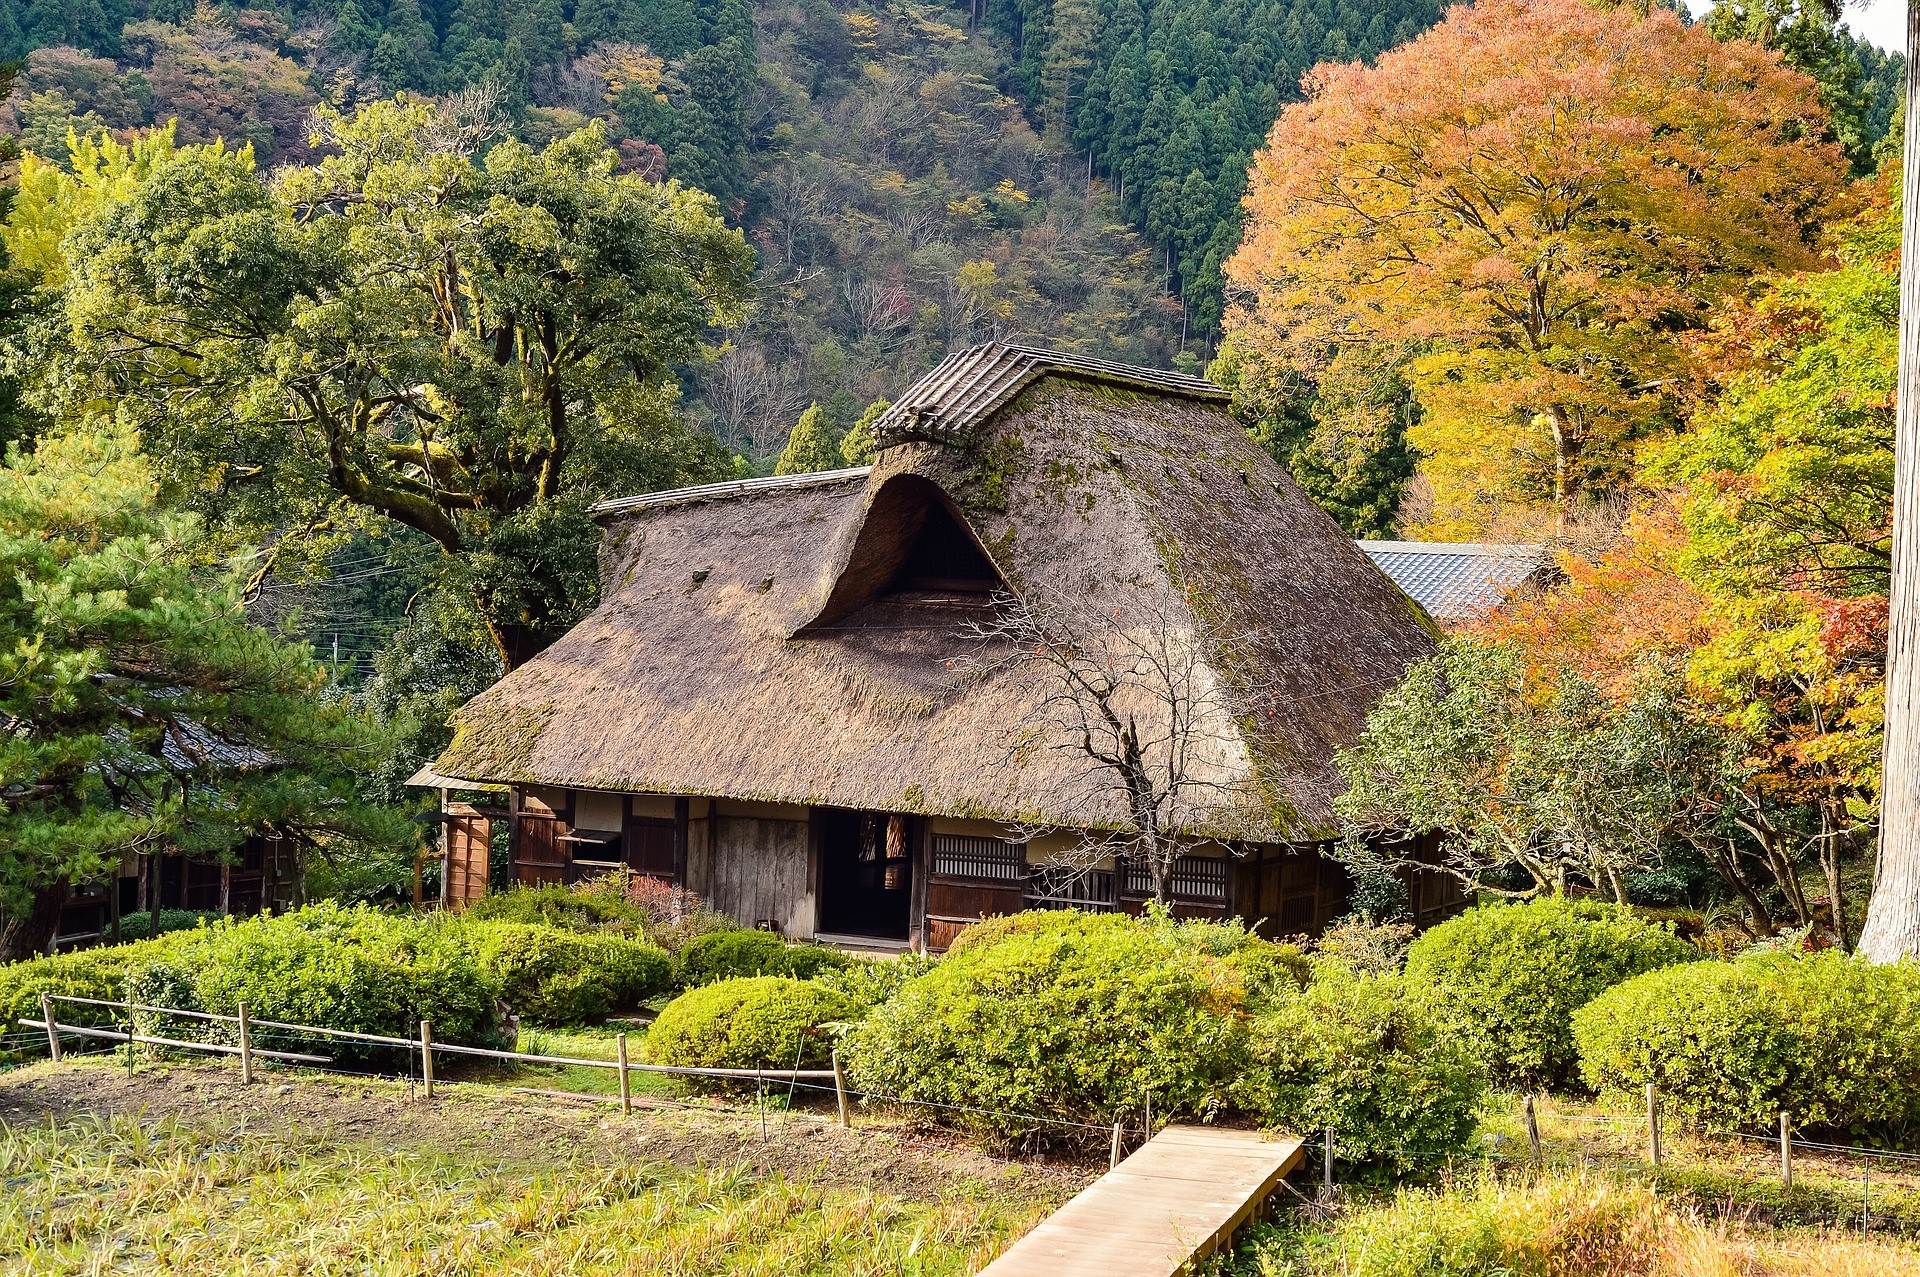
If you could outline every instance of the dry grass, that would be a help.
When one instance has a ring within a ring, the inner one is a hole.
[[[284,1137],[119,1117],[37,1128],[0,1127],[0,1274],[98,1273],[513,1274],[633,1273],[677,1277],[800,1277],[815,1274],[969,1274],[1037,1220],[1046,1207],[962,1190],[934,1203],[865,1190],[826,1189],[776,1176],[762,1179],[729,1167],[691,1173],[661,1164],[564,1166],[536,1173],[441,1155],[300,1144]]]
[[[1245,1247],[1230,1271],[1246,1277],[1785,1277],[1904,1277],[1920,1274],[1920,1250],[1886,1239],[1861,1239],[1831,1230],[1795,1231],[1754,1227],[1677,1208],[1650,1187],[1599,1175],[1548,1172],[1511,1179],[1488,1177],[1434,1191],[1404,1191],[1382,1204],[1355,1210],[1334,1222],[1271,1230]]]

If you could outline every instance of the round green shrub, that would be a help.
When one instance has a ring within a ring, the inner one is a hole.
[[[870,1009],[892,998],[907,984],[933,969],[938,960],[924,955],[908,953],[892,957],[850,961],[846,965],[827,968],[810,977],[813,982],[847,996],[864,1009]]]
[[[875,1093],[947,1105],[1096,1123],[1137,1119],[1149,1101],[1155,1114],[1210,1113],[1245,1062],[1245,980],[1227,962],[1182,941],[1179,927],[1161,921],[1048,910],[1001,932],[991,943],[957,947],[926,975],[912,981],[851,1031],[842,1049],[858,1085]],[[962,1118],[955,1121],[1007,1133],[1028,1128],[1019,1118]]]
[[[470,925],[474,955],[512,1011],[538,1025],[564,1026],[605,1017],[615,1011],[628,1009],[672,986],[673,960],[656,945],[615,935],[580,934],[548,926],[484,922]]]
[[[828,1060],[833,1044],[821,1027],[856,1016],[860,1008],[851,998],[818,985],[786,977],[760,976],[722,980],[690,990],[670,1001],[651,1026],[644,1043],[644,1056],[651,1063],[689,1067],[726,1068],[786,1068],[818,1066]]]
[[[492,982],[453,929],[414,919],[381,914],[369,908],[322,904],[284,915],[258,917],[225,927],[180,934],[188,942],[168,958],[192,971],[194,992],[205,1011],[230,1015],[243,1000],[254,1018],[408,1038],[417,1036],[420,1019],[429,1019],[438,1041],[493,1046],[503,1039]],[[322,1053],[341,1058],[380,1058],[386,1049],[331,1042]]]
[[[1253,1020],[1250,1047],[1253,1062],[1233,1092],[1236,1103],[1267,1125],[1310,1132],[1334,1128],[1336,1155],[1343,1160],[1380,1162],[1406,1170],[1461,1149],[1472,1135],[1486,1090],[1485,1066],[1396,975],[1362,972],[1342,962],[1319,962],[1310,983],[1262,1010]]]
[[[1554,897],[1474,909],[1436,926],[1417,939],[1408,951],[1405,972],[1411,987],[1432,997],[1480,1050],[1496,1083],[1526,1087],[1558,1085],[1572,1078],[1577,1061],[1571,1026],[1574,1011],[1607,989],[1640,973],[1695,959],[1698,952],[1663,927],[1645,922],[1619,906]]]
[[[1589,1084],[1605,1093],[1639,1096],[1649,1080],[1659,1087],[1665,1108],[1681,1121],[1710,1129],[1771,1131],[1784,1110],[1799,1127],[1906,1143],[1920,1132],[1920,965],[1873,965],[1829,951],[1817,954],[1765,953],[1733,961],[1700,962],[1648,973],[1610,990],[1576,1013],[1574,1025],[1582,1072]]]
[[[681,984],[692,987],[720,980],[760,975],[773,975],[806,979],[828,969],[846,966],[852,959],[837,950],[815,945],[790,945],[774,932],[731,928],[699,935],[689,940],[679,954],[678,977]]]

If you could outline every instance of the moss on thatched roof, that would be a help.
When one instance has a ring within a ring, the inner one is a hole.
[[[958,521],[1007,587],[1129,611],[1153,600],[1193,618],[1197,632],[1233,636],[1209,655],[1234,704],[1219,807],[1195,831],[1228,837],[1294,840],[1327,835],[1338,781],[1333,752],[1354,742],[1375,699],[1435,644],[1404,597],[1210,396],[1154,389],[1150,377],[1108,378],[1077,366],[1037,374],[949,440],[906,439],[882,450],[874,466],[801,484],[753,485],[604,510],[603,601],[577,628],[460,711],[456,739],[435,767],[448,776],[964,816],[1032,824],[1121,826],[1125,812],[1066,801],[1086,770],[1068,751],[1013,748],[1042,689],[1022,667],[964,674],[950,664],[967,650],[967,608],[885,591],[888,551],[931,503]]]

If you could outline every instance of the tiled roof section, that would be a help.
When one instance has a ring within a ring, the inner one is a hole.
[[[589,507],[589,513],[595,516],[615,514],[651,508],[750,495],[758,493],[864,481],[870,472],[871,466],[822,472],[733,480],[606,500]]]
[[[1360,541],[1360,546],[1381,570],[1439,622],[1471,620],[1497,607],[1521,586],[1550,567],[1550,555],[1544,545],[1523,543],[1507,544],[1380,541]]]
[[[1228,393],[1207,380],[1174,372],[1140,368],[1072,354],[998,343],[985,343],[951,355],[913,385],[872,425],[876,444],[883,448],[914,439],[945,443],[963,443],[973,428],[1037,379],[1056,372],[1161,394],[1223,402],[1231,400]]]

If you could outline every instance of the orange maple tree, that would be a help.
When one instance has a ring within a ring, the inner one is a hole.
[[[1251,171],[1245,240],[1226,268],[1237,298],[1229,316],[1230,341],[1241,355],[1302,368],[1354,360],[1403,363],[1423,412],[1408,438],[1422,453],[1437,502],[1429,533],[1465,535],[1485,528],[1495,507],[1519,501],[1565,513],[1584,488],[1625,478],[1634,436],[1673,419],[1686,356],[1676,334],[1703,326],[1712,305],[1758,273],[1814,265],[1819,223],[1832,212],[1847,166],[1827,134],[1813,82],[1756,44],[1718,40],[1660,7],[1645,15],[1568,0],[1485,0],[1456,7],[1429,33],[1367,64],[1321,65],[1306,76],[1307,100],[1282,112]]]

